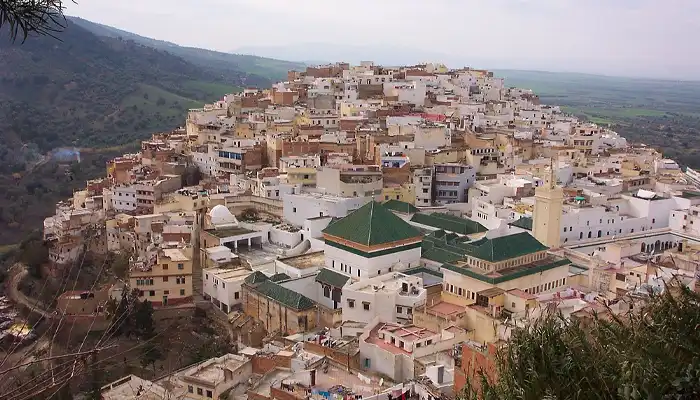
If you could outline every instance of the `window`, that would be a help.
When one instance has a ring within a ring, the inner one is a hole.
[[[163,270],[168,270],[168,264],[163,264],[162,267]]]
[[[180,289],[180,296],[185,296],[185,289]]]
[[[166,276],[163,277],[163,282],[168,282],[168,277]]]
[[[226,282],[222,282],[222,288],[226,288],[225,283]]]
[[[207,390],[206,393],[206,397],[209,398],[213,398],[213,394],[211,390]]]
[[[368,302],[363,302],[363,309],[368,311],[369,309],[370,311],[370,303]]]
[[[403,310],[401,306],[397,306],[396,309],[397,313],[399,313],[399,314],[403,312]]]
[[[154,295],[155,297],[155,292],[156,291],[153,290],[149,291],[149,296],[153,297]]]
[[[361,272],[358,268],[357,272],[357,276],[360,277],[361,276]]]
[[[329,298],[330,298],[330,294],[331,290],[330,291],[330,286],[323,285],[323,291],[324,297]]]
[[[351,299],[349,299],[347,300],[348,304],[349,309],[350,308],[354,308],[355,306],[355,300]]]
[[[178,263],[178,265],[177,266],[179,270],[183,270],[184,268],[184,264],[182,263]]]
[[[139,297],[143,297],[144,295],[144,291],[140,290],[139,291]]]
[[[203,395],[203,389],[201,388],[197,388],[197,394],[201,396]]]
[[[426,341],[426,345],[431,345],[432,343],[432,339],[430,339]]]
[[[234,295],[234,299],[237,299],[235,300],[239,299],[239,292],[235,292]]]
[[[294,213],[298,212],[297,211],[296,207],[294,207],[293,210]]]
[[[194,391],[194,389],[192,385],[188,385],[188,391],[189,393],[193,393]]]
[[[169,290],[164,290],[164,294],[163,292],[164,295],[169,295]]]

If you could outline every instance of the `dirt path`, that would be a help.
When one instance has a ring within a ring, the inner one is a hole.
[[[30,298],[19,290],[19,284],[28,274],[28,270],[23,264],[17,263],[10,270],[10,274],[9,285],[7,295],[13,301],[22,305],[31,311],[41,315],[46,318],[51,318],[56,317],[56,315],[46,310],[49,309],[39,300]]]

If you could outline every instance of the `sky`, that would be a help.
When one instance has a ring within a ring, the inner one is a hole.
[[[297,61],[315,60],[340,61],[319,56],[344,56],[345,61],[356,62],[366,55],[383,58],[374,62],[403,63],[408,58],[415,58],[414,62],[445,62],[451,67],[469,66],[496,69],[527,69],[669,79],[700,79],[700,0],[357,0],[351,1],[319,0],[78,0],[78,4],[69,4],[66,13],[142,35],[179,44],[215,50],[250,52],[265,56],[280,56]]]

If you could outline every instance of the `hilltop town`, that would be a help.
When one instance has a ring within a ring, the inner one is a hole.
[[[78,262],[85,251],[129,257],[125,279],[112,279],[99,288],[79,288],[60,295],[55,312],[59,316],[94,318],[106,315],[108,302],[134,290],[136,302],[149,302],[157,310],[203,309],[230,329],[238,345],[236,354],[225,354],[151,380],[130,374],[102,387],[103,399],[220,398],[270,400],[358,398],[362,399],[453,398],[488,360],[495,349],[507,343],[513,331],[555,310],[568,319],[590,319],[594,313],[625,314],[651,291],[661,292],[672,277],[695,289],[700,238],[700,174],[683,168],[651,147],[631,143],[608,128],[566,115],[557,105],[544,105],[532,90],[512,87],[489,71],[432,64],[391,67],[364,62],[360,65],[338,63],[289,72],[286,80],[266,89],[247,89],[188,112],[183,127],[143,140],[140,153],[124,155],[107,162],[105,178],[90,181],[44,221],[43,233],[53,270],[60,271]]]

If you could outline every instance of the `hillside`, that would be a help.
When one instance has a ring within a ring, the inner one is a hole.
[[[250,55],[226,53],[199,48],[180,46],[174,43],[142,36],[116,28],[86,20],[78,17],[68,17],[71,21],[99,36],[114,38],[121,38],[125,40],[132,40],[137,43],[157,49],[166,51],[178,56],[196,65],[204,66],[225,73],[232,71],[239,71],[247,73],[252,77],[274,81],[286,80],[288,70],[305,69],[305,64],[298,62],[292,62]]]
[[[34,164],[43,159],[43,155],[57,147],[104,148],[132,143],[159,130],[169,130],[182,124],[187,109],[198,106],[251,83],[266,87],[270,81],[237,70],[225,75],[218,71],[190,63],[170,53],[122,40],[99,37],[70,22],[58,40],[44,37],[34,37],[22,44],[0,39],[0,244],[17,242],[26,232],[39,228],[44,217],[53,213],[56,202],[70,195],[72,187],[84,186],[85,179],[104,175],[104,162],[113,149],[98,151],[84,157],[82,164],[72,166],[74,180],[70,180],[59,166],[50,162],[28,174]]]
[[[561,105],[563,110],[592,122],[608,125],[632,142],[643,143],[662,150],[664,155],[675,160],[685,167],[700,168],[700,146],[698,140],[700,130],[700,82],[616,77],[576,73],[564,73],[510,70],[495,70],[494,75],[505,78],[506,85],[533,89],[540,97],[544,103]]]

